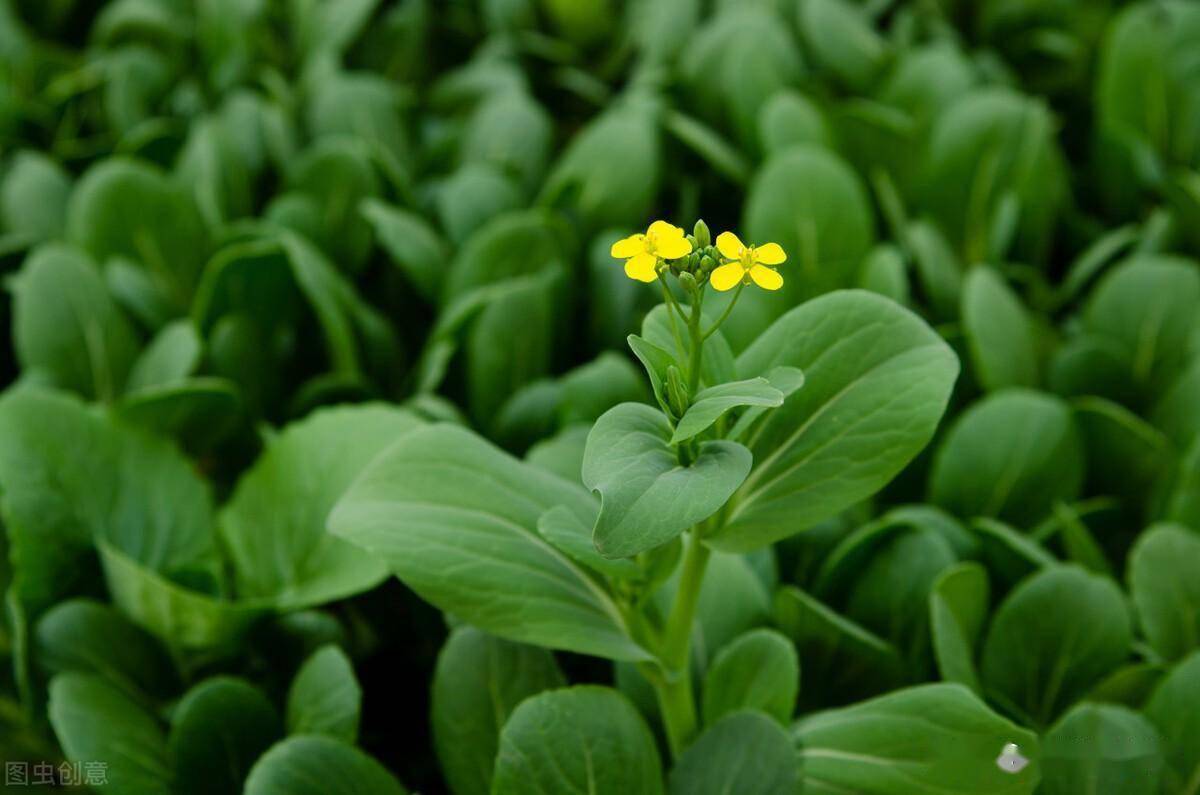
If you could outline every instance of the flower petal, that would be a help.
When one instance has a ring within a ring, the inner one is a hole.
[[[752,280],[760,287],[766,290],[772,291],[777,290],[783,285],[783,277],[774,270],[763,265],[756,265],[749,270]]]
[[[722,255],[731,259],[738,259],[745,247],[741,240],[734,233],[726,231],[721,233],[717,238],[715,244]]]
[[[657,280],[657,258],[649,253],[641,252],[625,262],[625,273],[629,278],[648,283]]]
[[[780,245],[775,243],[767,243],[755,248],[755,261],[760,264],[773,266],[781,264],[786,261],[786,254]]]
[[[739,262],[734,262],[722,265],[714,269],[710,277],[710,282],[717,291],[726,291],[737,285],[742,279],[746,271]]]
[[[692,245],[682,234],[682,229],[679,235],[670,235],[656,238],[655,245],[656,253],[664,259],[677,259],[686,256],[692,252]]]
[[[613,244],[610,250],[611,257],[622,259],[632,257],[644,251],[645,245],[645,235],[641,234],[635,234],[618,241]]]
[[[662,220],[657,220],[650,225],[647,231],[647,236],[653,236],[658,239],[670,236],[676,236],[681,237],[685,234],[682,229]]]

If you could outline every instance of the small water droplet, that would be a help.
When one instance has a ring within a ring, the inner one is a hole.
[[[1028,765],[1029,759],[1020,754],[1018,745],[1014,743],[1005,744],[996,760],[997,766],[1002,770],[1008,773],[1014,774],[1018,773]]]

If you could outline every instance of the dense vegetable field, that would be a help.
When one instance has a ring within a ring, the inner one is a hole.
[[[8,792],[92,789],[122,795],[666,794],[1198,795],[1200,783],[1200,3],[1146,0],[0,0],[0,503],[0,657],[0,753]]]

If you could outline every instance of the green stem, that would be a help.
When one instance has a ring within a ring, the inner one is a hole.
[[[681,320],[686,320],[681,310],[676,302],[662,273],[660,271],[659,280],[662,286],[664,297],[664,301],[666,305],[672,333],[676,343],[679,355],[682,357],[685,351],[682,339],[676,321],[675,313],[678,313]]]
[[[715,333],[732,312],[745,286],[744,282],[740,283],[732,299],[718,319],[708,330],[703,333],[701,340],[706,340],[714,333]]]
[[[701,318],[700,295],[693,295],[692,311],[688,323],[688,327],[691,340],[691,345],[688,370],[688,388],[689,399],[693,399],[699,387],[704,337],[701,332],[700,326]]]
[[[710,552],[697,535],[688,535],[687,544],[677,591],[667,622],[661,652],[664,675],[653,679],[672,755],[678,756],[695,736],[698,724],[690,672],[690,642],[701,587]]]

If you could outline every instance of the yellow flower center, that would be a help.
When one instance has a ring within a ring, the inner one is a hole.
[[[753,246],[749,246],[742,249],[740,253],[739,261],[743,267],[748,270],[756,264],[755,250]]]

